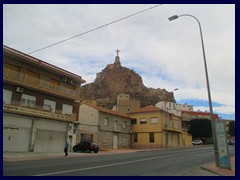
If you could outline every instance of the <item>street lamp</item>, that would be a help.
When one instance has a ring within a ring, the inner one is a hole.
[[[201,25],[199,21],[195,16],[187,14],[182,14],[184,15],[175,15],[168,18],[169,20],[170,21],[171,21],[183,16],[188,16],[193,18],[197,21],[199,26],[201,39],[202,49],[204,61],[205,72],[206,78],[207,87],[208,95],[209,104],[211,119],[211,124],[213,137],[214,151],[216,166],[219,167],[218,152],[218,150],[216,140],[215,122],[213,114],[212,104],[210,90],[209,80],[208,75],[206,59],[204,45],[202,32]]]
[[[176,91],[180,89],[179,88],[176,88],[172,90],[173,95],[175,90]]]

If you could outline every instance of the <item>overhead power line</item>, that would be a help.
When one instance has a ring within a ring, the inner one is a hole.
[[[98,27],[95,28],[82,33],[76,35],[60,41],[49,45],[33,51],[27,54],[32,54],[34,53],[48,48],[62,43],[78,37],[94,31],[110,25],[118,22],[129,18],[139,14],[155,8],[163,4],[159,4],[157,5],[156,5],[146,9],[140,11],[124,17],[116,20],[109,23],[107,23]]]

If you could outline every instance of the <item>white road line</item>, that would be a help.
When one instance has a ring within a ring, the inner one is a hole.
[[[120,165],[133,163],[146,161],[160,159],[172,157],[182,155],[186,155],[190,153],[184,153],[182,154],[178,154],[166,156],[157,157],[153,158],[149,158],[145,159],[137,160],[124,162],[116,163],[105,165],[90,167],[77,169],[62,171],[49,173],[34,175],[32,176],[44,176],[55,175],[60,174],[73,172],[80,171],[95,169],[108,167],[111,166],[115,166]]]
[[[45,176],[61,174],[66,173],[74,172],[78,171],[82,171],[94,169],[103,168],[111,166],[116,166],[120,165],[133,163],[146,161],[153,160],[161,159],[166,158],[173,157],[181,155],[188,155],[191,153],[187,152],[186,153],[182,153],[178,154],[165,156],[150,158],[138,160],[130,161],[123,162],[110,164],[106,165],[96,166],[84,168],[76,169],[69,170],[56,172],[40,174],[36,175],[32,175],[35,176]],[[203,148],[197,150],[209,149],[209,146],[208,148]],[[192,152],[191,154],[193,154]]]

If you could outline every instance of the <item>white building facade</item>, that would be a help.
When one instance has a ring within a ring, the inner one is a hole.
[[[181,111],[193,111],[193,105],[183,104],[179,104],[172,102],[161,101],[159,102],[155,105],[155,106],[161,109],[173,114],[177,116],[181,116],[182,112],[181,114]]]

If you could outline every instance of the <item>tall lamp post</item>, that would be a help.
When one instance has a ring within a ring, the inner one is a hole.
[[[201,40],[203,56],[204,60],[204,64],[206,77],[207,88],[208,94],[209,106],[210,110],[211,120],[212,133],[213,137],[214,151],[216,166],[219,167],[218,150],[216,140],[216,135],[215,122],[213,114],[212,104],[210,90],[209,80],[208,75],[206,59],[204,45],[202,32],[201,25],[199,21],[195,16],[188,14],[185,14],[181,15],[175,15],[168,18],[170,22],[171,21],[174,20],[180,17],[186,16],[194,18],[198,23],[200,31]]]

